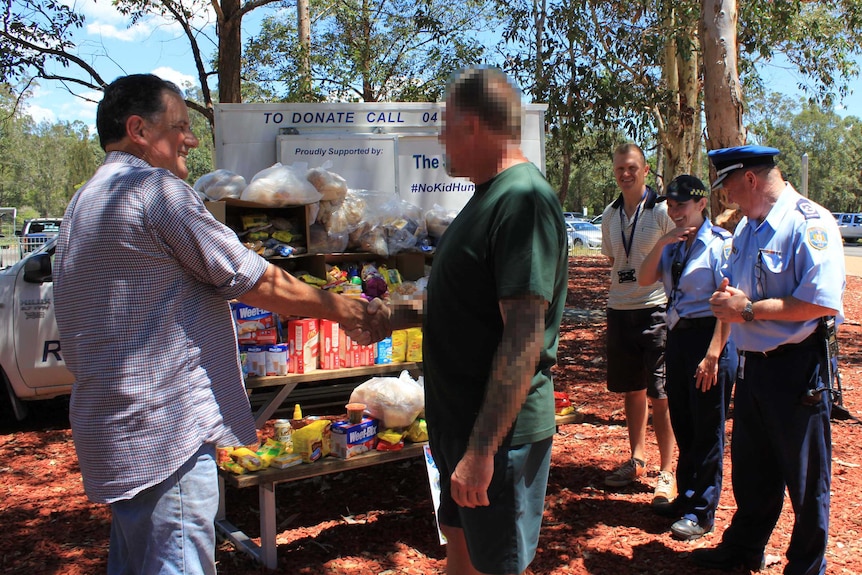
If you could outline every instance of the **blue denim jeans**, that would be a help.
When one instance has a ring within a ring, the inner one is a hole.
[[[162,482],[143,491],[132,498],[111,504],[112,519],[107,575],[215,575],[215,530],[214,523],[219,501],[214,445],[204,445],[175,472]]]

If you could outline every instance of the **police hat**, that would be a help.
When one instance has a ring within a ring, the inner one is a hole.
[[[684,202],[693,199],[697,200],[701,198],[705,198],[709,196],[709,192],[706,187],[700,179],[694,176],[688,175],[679,175],[668,186],[665,193],[664,198],[674,200],[678,202]]]
[[[724,179],[730,174],[740,168],[765,165],[774,166],[774,157],[780,153],[779,149],[755,145],[746,145],[709,151],[708,156],[716,168],[716,178],[710,189],[716,189],[721,186]]]

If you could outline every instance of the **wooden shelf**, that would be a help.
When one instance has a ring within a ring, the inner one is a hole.
[[[398,371],[420,369],[422,364],[418,362],[399,362],[386,364],[376,364],[372,366],[366,366],[328,370],[317,370],[301,374],[289,374],[285,376],[273,376],[251,377],[246,380],[246,388],[251,389],[321,381],[380,374]]]

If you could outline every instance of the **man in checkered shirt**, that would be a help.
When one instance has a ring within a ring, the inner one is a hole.
[[[183,179],[187,177],[186,156],[199,142],[191,131],[187,108],[178,87],[153,75],[123,76],[107,86],[97,112],[97,130],[107,157],[97,172],[74,196],[66,211],[53,265],[56,316],[66,363],[76,378],[71,397],[70,419],[86,493],[92,501],[111,505],[112,519],[108,574],[215,574],[215,519],[219,499],[214,447],[257,443],[256,429],[241,374],[236,338],[228,301],[234,299],[281,314],[326,318],[339,322],[351,337],[364,344],[389,335],[389,309],[377,301],[368,304],[309,287],[243,246],[233,231],[216,221]]]

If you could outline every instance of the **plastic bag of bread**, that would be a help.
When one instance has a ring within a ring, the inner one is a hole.
[[[350,403],[365,403],[366,411],[373,417],[381,420],[384,428],[407,428],[424,409],[424,389],[406,370],[401,372],[400,377],[375,377],[361,384],[354,389],[350,397]]]
[[[267,206],[276,207],[311,204],[317,202],[321,199],[321,195],[305,177],[305,170],[277,163],[257,173],[242,193],[240,199],[245,201],[254,202]]]
[[[440,239],[457,215],[457,211],[453,210],[448,210],[436,204],[425,213],[425,221],[428,235],[436,239]]]
[[[319,204],[319,209],[316,221],[323,226],[331,234],[347,234],[350,230],[350,226],[346,215],[345,202],[341,201],[332,201],[322,200]]]
[[[346,250],[348,242],[348,236],[347,232],[337,233],[328,232],[323,225],[317,223],[309,226],[309,253],[325,254],[330,253],[340,253]]]
[[[381,208],[381,224],[385,231],[388,251],[388,255],[394,255],[400,252],[412,249],[418,245],[427,235],[424,218],[420,207],[394,196]]]
[[[308,169],[306,176],[308,180],[322,196],[322,200],[331,201],[340,201],[344,199],[348,191],[346,180],[338,174],[331,172],[327,169],[331,163],[327,162],[324,166]]]
[[[195,181],[193,188],[208,199],[214,201],[218,201],[227,198],[232,198],[239,199],[246,186],[246,181],[244,177],[231,171],[223,169],[219,169],[203,175]]]

